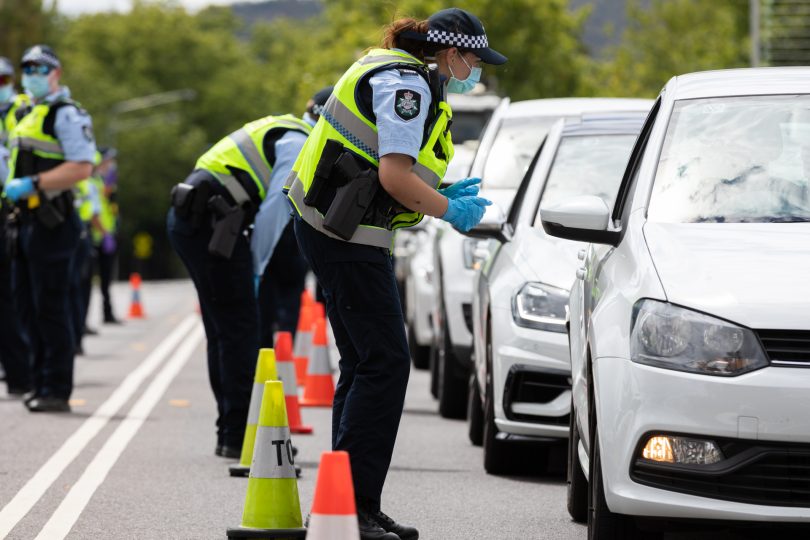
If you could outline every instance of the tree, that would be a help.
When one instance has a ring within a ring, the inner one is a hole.
[[[628,5],[630,23],[624,33],[621,43],[605,61],[594,61],[590,68],[589,91],[597,95],[654,97],[672,76],[688,72],[746,66],[748,62],[749,41],[740,11],[740,0],[719,0],[710,3],[699,0],[652,0],[648,8],[642,7],[637,0]]]
[[[1,0],[0,5],[0,56],[6,56],[16,65],[25,49],[37,43],[47,42],[56,18],[54,4],[47,10],[43,10],[43,0]]]

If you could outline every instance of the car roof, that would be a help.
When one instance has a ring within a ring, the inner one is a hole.
[[[589,112],[634,111],[649,111],[653,103],[653,100],[643,99],[621,98],[550,98],[512,102],[504,114],[504,118],[512,118],[546,116],[553,116],[557,117],[578,115]]]
[[[810,67],[766,67],[764,68],[746,68],[697,72],[672,77],[664,90],[673,100],[734,96],[788,94],[810,94]]]
[[[486,111],[495,109],[500,103],[502,98],[493,94],[480,94],[474,95],[448,94],[448,102],[453,111]]]
[[[647,112],[624,112],[619,111],[612,113],[598,113],[584,114],[581,118],[567,119],[562,132],[562,137],[608,134],[630,134],[637,135],[640,131],[647,116]]]

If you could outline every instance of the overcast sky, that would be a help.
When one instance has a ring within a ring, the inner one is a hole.
[[[132,0],[57,0],[57,4],[60,12],[70,15],[85,13],[104,11],[125,11],[129,10],[132,4]],[[190,10],[196,10],[211,4],[232,4],[237,0],[180,0],[180,3],[185,6]]]

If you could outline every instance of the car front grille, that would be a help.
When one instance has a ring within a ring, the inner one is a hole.
[[[727,459],[713,466],[695,467],[681,467],[658,464],[641,459],[636,459],[631,472],[631,478],[639,483],[663,489],[716,499],[759,505],[791,507],[810,507],[810,445],[735,440],[737,441],[718,441]]]
[[[779,367],[810,367],[810,331],[786,330],[758,330],[758,335],[770,360],[771,365]]]

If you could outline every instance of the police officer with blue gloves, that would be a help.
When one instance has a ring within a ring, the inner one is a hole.
[[[410,357],[390,253],[396,229],[417,224],[425,214],[437,217],[465,232],[478,223],[490,202],[477,196],[476,179],[444,191],[436,190],[454,153],[449,130],[452,112],[446,100],[446,92],[468,92],[478,83],[481,63],[503,64],[507,59],[490,48],[482,23],[472,13],[456,8],[439,11],[425,21],[399,19],[387,27],[381,48],[371,50],[348,69],[335,86],[288,179],[289,197],[296,210],[295,231],[301,250],[324,289],[329,318],[340,354],[340,374],[333,405],[332,447],[350,453],[361,539],[414,540],[420,535],[415,528],[398,524],[381,510],[381,494],[391,459],[403,407],[410,366]]]
[[[305,137],[312,130],[309,124],[291,115],[266,117],[247,124],[218,142],[197,161],[195,168],[185,181],[173,187],[167,223],[170,242],[186,267],[196,288],[207,339],[209,378],[218,407],[216,455],[229,458],[240,458],[259,344],[258,311],[255,293],[254,269],[248,230],[269,190],[277,163],[276,146],[289,132],[294,131]]]
[[[13,263],[11,245],[17,245],[13,238],[10,245],[6,240],[6,220],[12,208],[10,202],[4,196],[0,201],[0,372],[4,371],[8,394],[14,397],[21,397],[30,390],[31,381],[30,372],[30,345],[27,334],[21,325],[13,296]],[[27,95],[16,93],[14,82],[14,67],[6,57],[0,57],[0,183],[4,182],[8,175],[8,165],[9,151],[7,145],[9,133],[17,124],[17,112],[29,102]]]
[[[286,197],[282,189],[290,170],[306,140],[307,134],[292,130],[287,132],[275,142],[275,165],[270,179],[268,192],[256,217],[254,229],[251,239],[255,276],[262,276],[258,291],[260,330],[260,347],[274,347],[274,332],[285,331],[295,334],[308,265],[301,255],[297,243]],[[319,117],[319,111],[325,104],[333,88],[329,86],[320,90],[308,101],[303,120],[311,126],[315,125]]]
[[[36,45],[25,52],[22,58],[22,86],[32,99],[32,106],[10,133],[9,142],[11,151],[9,180],[5,184],[4,194],[14,203],[20,219],[19,244],[15,272],[16,291],[21,318],[29,329],[34,354],[33,375],[33,394],[24,402],[31,412],[65,412],[71,410],[68,401],[72,391],[75,347],[68,297],[73,256],[78,245],[81,228],[73,203],[72,188],[80,180],[90,176],[96,149],[90,116],[75,102],[71,100],[68,88],[59,84],[62,72],[60,60],[52,49],[45,45]]]

